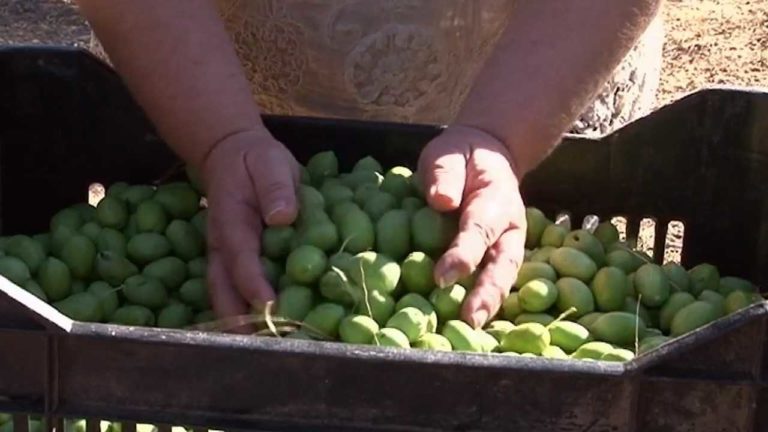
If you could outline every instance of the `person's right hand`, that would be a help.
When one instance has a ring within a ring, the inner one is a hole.
[[[519,189],[518,175],[513,167],[512,157],[505,145],[494,137],[477,128],[455,125],[447,128],[427,145],[420,156],[419,171],[423,176],[428,202],[436,211],[451,211],[460,210],[459,233],[435,266],[435,281],[443,288],[476,271],[478,276],[474,287],[466,287],[469,292],[462,306],[461,318],[475,328],[483,327],[498,311],[516,279],[519,268],[523,261],[526,230],[525,207]]]
[[[269,225],[287,225],[293,223],[299,210],[296,195],[300,174],[299,165],[291,153],[264,128],[235,133],[219,142],[209,153],[199,168],[205,185],[208,203],[208,282],[213,310],[220,319],[247,314],[275,298],[275,293],[266,278],[260,264],[262,220]],[[241,326],[234,330],[242,332],[249,331],[249,326]]]

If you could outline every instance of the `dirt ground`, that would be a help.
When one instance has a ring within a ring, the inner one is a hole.
[[[667,32],[664,50],[664,60],[660,90],[658,97],[660,103],[670,102],[691,91],[710,84],[757,86],[768,86],[768,0],[667,0],[664,11],[664,18]]]
[[[666,31],[661,82],[657,98],[657,105],[669,103],[692,91],[708,85],[768,86],[768,0],[667,0],[663,10]],[[0,46],[8,44],[51,44],[87,47],[90,33],[88,26],[71,4],[72,0],[0,0]],[[668,249],[664,259],[678,261],[682,238],[682,226],[676,224],[667,237]],[[642,225],[638,246],[647,251],[652,244],[653,223],[646,220]],[[621,221],[616,221],[623,231]]]
[[[90,31],[86,23],[68,0],[0,0],[0,46],[11,44],[49,44],[87,47]]]

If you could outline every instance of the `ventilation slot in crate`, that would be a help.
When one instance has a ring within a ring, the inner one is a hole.
[[[662,264],[670,262],[680,263],[682,254],[684,231],[684,223],[678,220],[662,221],[652,217],[638,218],[618,215],[602,219],[598,215],[590,214],[580,218],[576,217],[570,212],[565,210],[557,213],[555,223],[560,224],[570,230],[579,227],[590,232],[594,232],[598,225],[607,219],[618,229],[620,241],[625,242],[632,248],[643,252],[652,258],[655,263]]]
[[[203,428],[194,428],[188,427],[142,423],[105,421],[97,419],[69,419],[55,418],[45,419],[38,417],[32,417],[22,414],[0,414],[0,432],[40,432],[44,431],[67,432],[220,432]]]

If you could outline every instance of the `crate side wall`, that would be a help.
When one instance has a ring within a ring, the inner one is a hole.
[[[0,346],[4,347],[0,351],[0,411],[4,409],[13,411],[34,410],[43,412],[49,389],[49,367],[48,338],[44,333],[26,331],[14,329],[0,329]]]
[[[66,415],[107,412],[113,407],[121,407],[121,412],[132,417],[164,422],[190,422],[228,419],[233,423],[208,425],[222,427],[230,426],[280,424],[299,426],[303,424],[353,424],[385,430],[410,427],[443,430],[474,426],[483,430],[508,430],[509,425],[525,426],[527,430],[567,431],[591,426],[601,431],[624,429],[629,419],[626,414],[631,398],[629,384],[619,376],[586,375],[496,368],[469,367],[458,364],[433,364],[426,368],[424,363],[384,361],[380,358],[362,359],[241,349],[207,350],[203,347],[154,343],[146,344],[85,336],[64,338],[60,344],[61,376],[60,411]],[[604,415],[605,407],[612,407],[612,415]]]

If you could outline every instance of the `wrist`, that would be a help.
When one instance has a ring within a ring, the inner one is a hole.
[[[213,162],[221,158],[220,155],[232,152],[244,151],[247,146],[254,145],[267,139],[272,141],[273,139],[269,131],[262,125],[256,125],[250,128],[235,130],[222,136],[209,145],[204,151],[199,154],[195,160],[190,163],[205,177],[207,177],[207,172],[214,163]]]
[[[204,151],[200,153],[195,161],[198,167],[203,168],[212,157],[223,149],[230,148],[236,145],[239,146],[246,142],[258,142],[267,138],[271,139],[271,135],[262,124],[253,127],[234,130],[213,141]]]
[[[505,151],[505,155],[511,167],[513,172],[518,178],[522,178],[523,172],[520,171],[521,168],[518,160],[510,145],[498,134],[490,128],[485,128],[481,126],[468,123],[456,123],[446,127],[446,132],[453,133],[459,133],[467,135],[475,139],[488,143],[494,144],[494,147],[500,147]]]
[[[528,114],[530,115],[510,116],[516,120],[510,120],[504,123],[497,121],[485,121],[481,119],[461,123],[465,125],[483,131],[499,140],[505,147],[514,163],[515,172],[520,180],[537,167],[560,142],[565,132],[557,122],[549,122],[542,120],[543,116]]]

